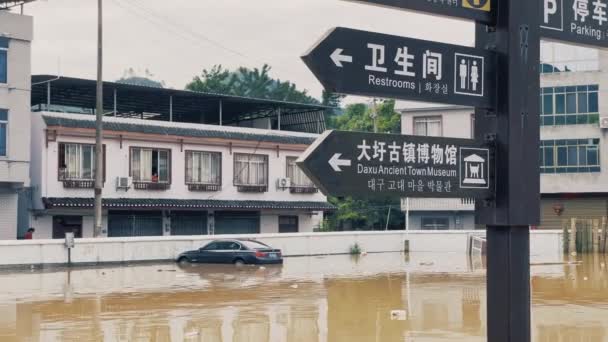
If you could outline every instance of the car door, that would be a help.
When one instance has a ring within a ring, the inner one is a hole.
[[[219,262],[219,252],[221,247],[219,242],[212,242],[201,248],[197,254],[197,258],[196,262],[203,263],[215,263]]]
[[[241,246],[237,243],[233,241],[223,241],[218,243],[220,247],[218,253],[219,262],[229,264],[227,263],[232,263],[237,255],[237,253]]]

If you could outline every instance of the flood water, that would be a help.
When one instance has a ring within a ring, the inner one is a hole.
[[[0,341],[174,341],[235,342],[296,341],[300,342],[437,341],[486,341],[485,274],[483,259],[472,260],[460,254],[412,254],[386,253],[358,257],[339,256],[287,258],[282,267],[189,266],[185,267],[169,264],[111,267],[103,268],[0,273]],[[604,256],[581,256],[566,260],[557,260],[553,263],[535,263],[532,267],[532,314],[533,340],[540,342],[583,342],[608,341],[608,259]],[[577,260],[581,263],[558,264]]]

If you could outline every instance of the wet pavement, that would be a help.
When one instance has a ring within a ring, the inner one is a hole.
[[[249,341],[354,342],[383,341],[485,341],[485,273],[483,259],[471,260],[463,255],[412,254],[386,253],[358,257],[339,256],[287,258],[283,266],[236,268],[232,266],[180,266],[168,264],[76,269],[39,270],[0,273],[0,341],[211,341],[234,342]],[[608,341],[608,257],[595,255],[559,260],[549,263],[534,263],[532,267],[533,319],[533,340],[540,342],[583,342]]]

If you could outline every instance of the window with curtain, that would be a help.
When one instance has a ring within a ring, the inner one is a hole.
[[[413,126],[414,135],[425,136],[442,136],[442,120],[441,116],[431,116],[429,117],[414,117],[413,121],[414,127]]]
[[[94,170],[96,161],[95,154],[95,146],[89,144],[67,143],[59,143],[59,180],[94,180],[95,176]]]
[[[314,187],[314,184],[296,164],[297,157],[287,157],[287,178],[291,179],[292,186],[297,187]]]
[[[221,153],[214,152],[192,151],[186,151],[186,183],[191,184],[200,184],[221,185]]]
[[[7,149],[8,135],[7,137],[8,129],[8,110],[4,109],[0,109],[0,156],[7,156]]]
[[[265,155],[243,154],[234,154],[234,184],[242,186],[268,186],[268,157]]]
[[[170,150],[138,148],[131,148],[131,175],[134,182],[163,183],[170,183]]]

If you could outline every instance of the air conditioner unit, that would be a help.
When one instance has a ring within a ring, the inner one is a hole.
[[[123,189],[127,190],[131,187],[132,179],[131,177],[117,177],[116,188],[119,189]]]
[[[601,117],[599,122],[600,128],[604,129],[608,129],[608,117]]]
[[[281,178],[277,179],[277,188],[282,189],[290,188],[291,186],[291,182],[289,178]]]

